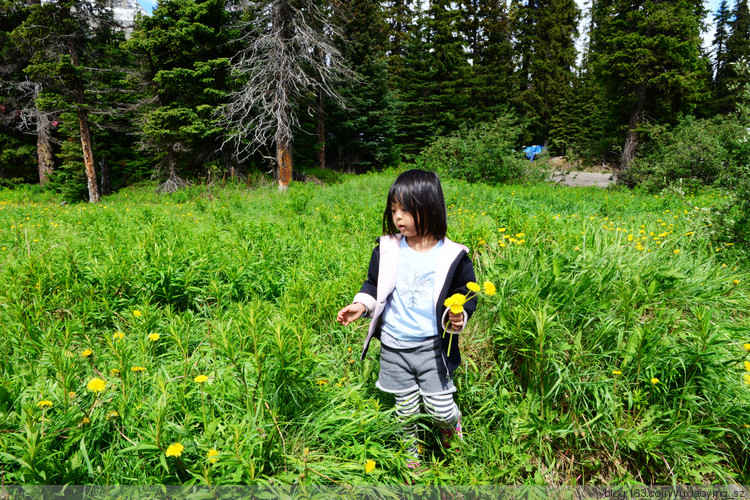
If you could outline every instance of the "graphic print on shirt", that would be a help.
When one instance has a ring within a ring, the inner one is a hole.
[[[401,273],[398,278],[397,285],[398,290],[405,303],[411,308],[418,308],[421,303],[423,307],[431,308],[432,300],[432,282],[427,275],[419,272],[415,267],[410,267]]]

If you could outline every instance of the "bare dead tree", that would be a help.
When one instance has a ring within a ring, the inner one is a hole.
[[[224,142],[224,147],[231,147],[237,158],[243,160],[265,147],[275,147],[275,161],[279,190],[286,190],[292,178],[292,132],[299,124],[297,113],[298,108],[316,106],[309,98],[319,93],[344,106],[343,100],[337,90],[337,84],[346,78],[353,78],[353,72],[346,67],[333,41],[340,34],[314,1],[308,0],[252,0],[244,4],[244,8],[253,13],[253,19],[245,39],[248,45],[232,59],[232,73],[245,83],[240,90],[231,93],[228,103],[219,110],[225,127],[231,131]]]

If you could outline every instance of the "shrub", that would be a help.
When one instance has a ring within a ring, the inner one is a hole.
[[[516,123],[512,115],[502,115],[494,122],[481,123],[471,128],[465,127],[453,135],[439,137],[426,147],[417,158],[416,162],[419,167],[436,171],[441,177],[461,179],[470,182],[485,182],[491,184],[528,181],[542,176],[535,165],[528,161],[518,147],[517,141],[522,131],[522,127]]]

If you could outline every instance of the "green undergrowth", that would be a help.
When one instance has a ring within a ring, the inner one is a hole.
[[[480,281],[493,281],[498,294],[481,297],[479,308],[461,341],[465,361],[455,376],[466,438],[459,446],[443,451],[430,426],[424,425],[425,455],[418,476],[406,467],[390,398],[374,388],[378,370],[377,343],[363,362],[358,359],[367,322],[341,328],[333,318],[360,288],[379,228],[387,192],[395,172],[341,177],[336,185],[296,184],[283,194],[270,187],[198,187],[159,197],[150,184],[124,190],[95,204],[61,205],[39,193],[4,191],[0,200],[0,398],[0,465],[5,483],[74,484],[294,484],[403,484],[405,479],[427,484],[598,484],[747,483],[750,436],[749,271],[732,244],[712,244],[705,214],[723,200],[719,191],[686,197],[547,185],[490,187],[449,180],[444,184],[449,212],[449,237],[468,246]]]

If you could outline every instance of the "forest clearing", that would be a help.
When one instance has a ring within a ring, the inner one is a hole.
[[[327,185],[293,183],[285,194],[273,186],[195,185],[168,195],[154,195],[154,182],[127,187],[96,204],[61,204],[54,194],[28,188],[0,191],[0,449],[0,466],[5,484],[238,484],[403,485],[405,478],[420,484],[747,484],[750,452],[750,270],[733,243],[714,239],[713,213],[727,195],[714,188],[687,194],[667,190],[657,194],[621,188],[568,188],[548,183],[490,187],[446,178],[444,185],[449,215],[449,237],[470,247],[479,282],[490,281],[498,288],[495,296],[484,296],[460,343],[465,360],[456,375],[457,401],[464,416],[464,442],[444,451],[429,425],[424,429],[424,468],[417,474],[405,466],[390,398],[376,389],[377,349],[359,361],[366,322],[342,328],[334,315],[359,290],[380,225],[385,195],[396,171],[362,175],[342,175]]]

